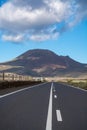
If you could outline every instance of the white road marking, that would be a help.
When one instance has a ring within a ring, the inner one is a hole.
[[[57,117],[57,121],[63,122],[61,121],[63,121],[62,118],[60,110],[56,110]]]
[[[5,94],[5,95],[0,96],[0,98],[5,98],[3,97],[9,96],[16,93],[26,90],[37,87],[38,86],[40,86],[47,83],[42,83],[44,84],[35,85],[31,87],[24,88],[13,92]]]
[[[48,112],[46,125],[46,130],[52,130],[52,101],[53,91],[52,93],[53,87],[53,82],[51,85],[50,96],[49,101]]]
[[[83,90],[81,91],[87,92],[87,90],[77,87],[70,85],[62,83],[60,84],[65,85],[66,88],[67,86],[78,90]]]
[[[57,95],[54,95],[54,98],[57,99]]]

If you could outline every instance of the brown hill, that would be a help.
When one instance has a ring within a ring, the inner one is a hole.
[[[4,71],[5,72],[10,72],[19,74],[35,76],[43,76],[47,77],[58,76],[64,76],[79,77],[77,76],[87,74],[87,66],[84,64],[78,62],[72,59],[68,56],[60,56],[51,51],[47,50],[37,49],[34,50],[30,50],[19,56],[13,60],[12,61],[0,64],[0,66],[4,66],[4,67],[6,66],[7,67],[2,70],[0,68],[0,72]]]

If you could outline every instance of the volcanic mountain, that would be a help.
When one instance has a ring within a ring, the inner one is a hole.
[[[85,64],[80,63],[72,59],[68,56],[60,56],[49,50],[36,49],[34,50],[30,50],[19,56],[13,60],[8,62],[2,63],[0,65],[0,72],[10,72],[24,75],[37,76],[51,77],[56,76],[64,77],[65,76],[77,77],[81,75],[87,74],[87,65]]]

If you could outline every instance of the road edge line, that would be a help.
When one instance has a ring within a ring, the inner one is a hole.
[[[80,86],[76,87],[72,85],[62,83],[58,83],[64,85],[65,85],[72,88],[83,91],[83,92],[87,92],[87,90],[80,88],[78,87]]]
[[[30,86],[32,87],[28,87],[14,91],[10,93],[5,94],[0,96],[0,99],[11,95],[16,94],[16,93],[21,92],[25,90],[34,88],[38,86],[41,86],[48,83],[41,83],[41,84]]]

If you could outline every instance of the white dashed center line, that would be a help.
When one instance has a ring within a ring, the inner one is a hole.
[[[63,121],[62,118],[60,110],[56,110],[57,117],[57,121],[63,122],[61,121]]]
[[[57,99],[57,95],[54,95],[54,98]]]
[[[54,89],[56,91],[54,88],[53,90],[53,82],[51,85],[50,94],[49,101],[48,112],[46,126],[46,130],[52,130],[52,109],[53,105],[52,107],[53,103],[52,104],[53,100],[53,97],[54,96],[54,98],[57,99],[57,95],[55,94],[53,95],[53,91],[54,93]],[[60,110],[56,110],[57,121],[60,122],[62,121],[62,118]]]

